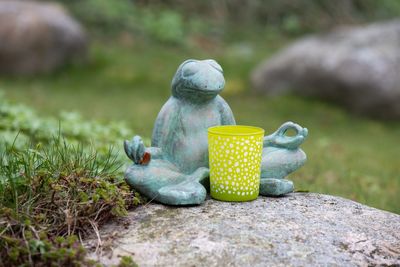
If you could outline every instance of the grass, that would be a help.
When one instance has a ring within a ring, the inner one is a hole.
[[[98,262],[87,259],[87,250],[81,245],[81,240],[98,229],[104,223],[113,218],[126,215],[129,208],[140,204],[142,198],[136,193],[131,191],[122,179],[122,175],[126,161],[121,150],[114,148],[119,139],[129,138],[133,134],[121,124],[110,124],[106,125],[85,121],[73,113],[64,113],[59,118],[38,116],[33,110],[21,105],[15,105],[1,97],[0,102],[0,173],[0,248],[0,266],[97,266]],[[131,259],[125,258],[121,260],[120,266],[135,266]]]
[[[400,213],[400,169],[397,144],[400,133],[400,124],[396,122],[382,122],[354,116],[335,106],[310,99],[305,99],[289,96],[270,98],[254,94],[251,90],[248,77],[251,70],[261,59],[269,56],[288,41],[284,38],[277,35],[261,37],[246,40],[232,37],[228,45],[207,40],[194,40],[186,46],[167,46],[148,41],[121,35],[108,40],[96,39],[93,43],[88,64],[84,66],[71,66],[51,75],[27,78],[0,78],[0,88],[5,90],[6,96],[14,101],[26,103],[36,108],[43,114],[56,114],[63,110],[76,110],[83,114],[84,118],[105,121],[124,120],[137,133],[145,137],[150,137],[154,121],[159,110],[170,94],[170,82],[178,65],[187,58],[214,58],[223,66],[227,83],[223,95],[230,105],[238,123],[261,126],[268,132],[273,132],[283,121],[292,120],[310,129],[310,136],[303,146],[309,157],[308,163],[299,171],[291,176],[298,189],[343,196],[374,207]]]
[[[127,209],[139,204],[140,200],[117,175],[122,163],[118,161],[118,156],[110,151],[106,154],[100,154],[92,148],[67,144],[60,136],[45,145],[41,143],[28,149],[20,150],[7,146],[0,154],[0,244],[0,266],[15,266],[26,264],[30,266],[93,266],[97,263],[86,258],[86,251],[80,242],[87,235],[94,232],[103,224],[112,218],[126,215]]]

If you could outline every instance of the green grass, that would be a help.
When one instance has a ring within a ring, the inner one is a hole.
[[[92,147],[69,144],[60,136],[47,143],[41,142],[36,145],[21,150],[8,145],[0,151],[0,218],[0,266],[17,266],[21,265],[38,266],[95,266],[96,262],[86,258],[87,252],[80,242],[87,235],[97,231],[97,227],[115,217],[127,215],[127,209],[139,204],[140,200],[118,176],[122,163],[118,159],[118,155],[110,151],[106,153],[99,153]]]
[[[84,120],[72,113],[65,113],[58,117],[41,117],[32,110],[22,105],[15,105],[0,97],[0,172],[0,248],[0,266],[97,266],[96,262],[86,258],[87,252],[81,243],[82,238],[96,231],[98,227],[112,218],[126,215],[128,208],[140,204],[141,200],[138,194],[131,191],[121,177],[127,160],[123,155],[119,140],[129,137],[133,134],[120,123],[111,123],[106,125]],[[134,266],[133,262],[129,265],[129,258],[120,263],[126,266]]]
[[[289,96],[270,98],[252,93],[248,79],[251,69],[264,58],[270,55],[288,41],[275,35],[268,38],[260,37],[251,41],[232,37],[228,45],[196,41],[186,46],[177,47],[161,45],[152,42],[123,37],[115,37],[113,41],[95,40],[91,50],[89,63],[84,66],[71,66],[51,75],[27,78],[0,78],[0,88],[5,90],[7,98],[34,106],[41,114],[56,114],[63,110],[77,110],[86,118],[106,121],[124,120],[138,134],[150,138],[154,120],[159,110],[170,94],[170,82],[178,65],[187,58],[214,58],[223,66],[227,83],[223,96],[229,102],[238,123],[259,126],[272,133],[283,121],[292,120],[310,129],[310,136],[303,146],[309,157],[308,163],[299,171],[291,176],[299,189],[343,196],[374,207],[400,213],[400,169],[397,142],[400,135],[400,124],[383,122],[353,116],[335,106],[317,101]]]

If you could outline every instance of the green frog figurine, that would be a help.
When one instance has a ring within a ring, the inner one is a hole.
[[[225,125],[235,125],[235,119],[229,106],[219,94],[224,88],[225,82],[221,66],[214,60],[198,60],[190,59],[183,62],[179,67],[172,81],[172,95],[164,105],[158,115],[153,131],[151,147],[145,147],[140,136],[136,136],[130,141],[124,141],[125,154],[135,163],[126,170],[125,179],[127,183],[142,194],[149,198],[168,205],[194,205],[202,203],[205,199],[209,185],[209,175],[207,129],[212,126]],[[306,161],[306,155],[299,147],[307,136],[308,130],[292,122],[286,122],[274,133],[264,137],[264,145],[262,158],[260,194],[267,196],[281,196],[294,190],[293,182],[285,179],[287,175],[301,167]],[[290,128],[296,132],[296,136],[287,136],[286,133]]]

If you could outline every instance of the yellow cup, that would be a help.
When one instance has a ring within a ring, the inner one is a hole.
[[[212,127],[208,129],[208,142],[209,154],[210,176],[210,185],[211,197],[219,200],[228,201],[247,201],[256,199],[259,193],[259,189],[261,168],[261,161],[263,144],[264,130],[258,127],[235,125],[225,125]]]

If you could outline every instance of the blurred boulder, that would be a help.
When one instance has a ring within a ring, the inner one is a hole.
[[[263,63],[254,70],[251,77],[253,86],[256,90],[272,95],[290,92],[305,96],[310,96],[328,100],[341,104],[356,113],[384,119],[400,119],[400,20],[372,24],[365,26],[341,28],[326,34],[316,35],[299,40]]]
[[[52,71],[68,62],[83,59],[87,48],[87,38],[81,26],[72,18],[67,13],[60,5],[51,3],[43,3],[28,1],[6,1],[0,0],[0,73],[15,74],[32,74]]]

